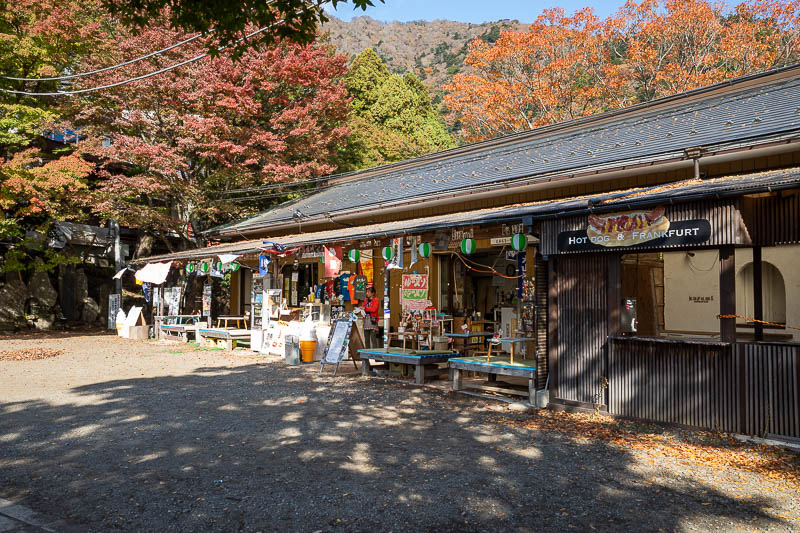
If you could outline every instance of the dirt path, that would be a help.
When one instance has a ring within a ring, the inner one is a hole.
[[[597,439],[536,427],[534,415],[509,413],[493,402],[351,375],[336,378],[317,375],[317,367],[290,368],[243,354],[190,350],[182,346],[129,341],[109,336],[82,335],[64,338],[0,340],[0,352],[24,349],[64,350],[62,355],[34,361],[0,361],[0,496],[46,514],[61,517],[89,531],[563,531],[709,531],[800,531],[800,497],[795,484],[758,473],[706,463],[688,464],[685,460]]]

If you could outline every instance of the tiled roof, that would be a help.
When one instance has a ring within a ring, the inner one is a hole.
[[[241,221],[211,229],[209,234],[260,229],[287,222],[299,222],[429,198],[446,193],[464,193],[512,183],[536,183],[560,175],[603,170],[645,162],[649,163],[685,157],[686,148],[702,146],[712,152],[725,149],[796,137],[800,132],[800,67],[793,67],[776,79],[774,74],[754,76],[641,105],[551,126],[412,160],[352,174],[344,181],[335,183],[320,191]]]
[[[342,241],[417,233],[445,228],[485,223],[496,223],[506,221],[518,221],[529,216],[533,220],[563,216],[588,211],[590,207],[593,212],[613,211],[663,203],[680,203],[702,198],[720,198],[778,189],[800,187],[800,167],[729,176],[705,180],[695,179],[644,188],[634,188],[618,191],[567,198],[561,200],[533,202],[400,221],[276,237],[268,239],[287,246],[333,243]],[[142,259],[133,262],[200,259],[227,253],[249,254],[264,249],[263,238],[235,243],[230,243]]]

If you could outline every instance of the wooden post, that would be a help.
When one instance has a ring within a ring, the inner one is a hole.
[[[368,376],[371,372],[369,359],[363,358],[362,356],[361,361],[362,365],[361,369],[362,373],[362,376]]]
[[[420,363],[420,364],[415,365],[415,382],[420,385],[424,383],[424,378],[425,374],[424,369],[424,365]]]
[[[608,336],[610,337],[619,335],[621,327],[622,287],[622,254],[613,254],[608,257],[607,282],[608,329]],[[609,339],[606,344],[606,349],[604,355],[604,375],[605,379],[609,379],[611,375],[610,362],[612,358],[612,343]],[[603,387],[604,405],[610,406],[609,387]]]
[[[557,282],[558,278],[557,273],[556,257],[551,257],[548,263],[548,333],[547,338],[548,360],[551,396],[554,399],[558,397],[558,295]]]
[[[455,391],[461,390],[462,386],[461,370],[453,367],[452,372],[452,390]]]
[[[763,320],[763,289],[762,266],[762,246],[755,246],[752,251],[753,253],[753,290],[754,314],[753,318],[757,320]],[[759,322],[755,322],[754,327],[754,335],[755,341],[763,341],[764,331],[764,325]]]
[[[735,248],[731,245],[720,247],[720,315],[733,315],[736,311],[735,282]],[[720,318],[720,334],[722,342],[735,343],[736,337],[736,318]]]

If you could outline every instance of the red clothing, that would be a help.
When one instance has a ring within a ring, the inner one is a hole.
[[[376,325],[378,320],[378,311],[380,302],[377,298],[373,297],[368,297],[366,300],[364,309],[370,316]]]

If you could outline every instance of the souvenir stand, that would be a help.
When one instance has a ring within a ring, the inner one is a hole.
[[[535,311],[533,273],[533,259],[537,249],[527,244],[535,239],[523,233],[521,228],[514,228],[518,231],[509,236],[489,239],[487,251],[481,254],[474,239],[465,236],[454,256],[465,266],[460,276],[454,275],[457,295],[459,276],[466,287],[461,292],[466,299],[470,296],[469,283],[473,286],[473,301],[477,299],[479,286],[475,278],[496,288],[496,300],[491,309],[479,309],[479,305],[472,305],[473,313],[448,336],[461,341],[462,356],[448,360],[453,391],[470,389],[528,397],[532,403],[535,399],[537,364],[535,353]],[[486,376],[486,382],[466,378]],[[498,381],[498,376],[502,376],[504,381]],[[496,268],[502,263],[504,268]]]
[[[219,316],[212,320],[210,309],[210,289],[208,289],[207,302],[203,304],[204,316],[207,312],[208,325],[197,328],[197,340],[202,344],[223,344],[227,350],[234,350],[240,343],[251,344],[251,330],[248,326],[251,316],[227,315]],[[241,271],[243,275],[248,275],[250,271],[239,262],[235,261],[237,256],[227,256],[221,255],[217,261],[204,260],[196,266],[198,275],[208,275],[212,277],[221,277],[228,271],[233,273]],[[206,290],[204,283],[204,295]]]

